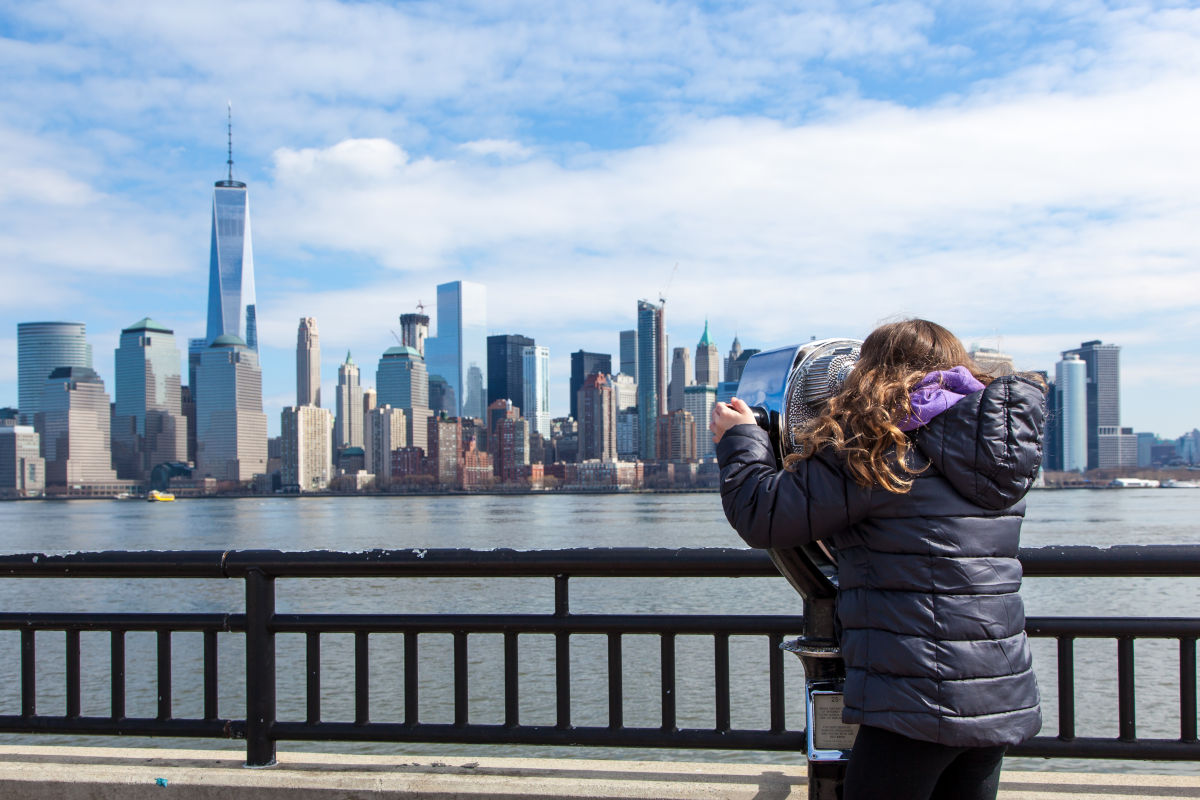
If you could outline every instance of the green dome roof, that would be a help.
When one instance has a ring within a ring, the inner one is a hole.
[[[708,322],[706,318],[704,332],[698,344],[703,347],[711,346],[713,343],[710,337],[708,329]]]
[[[234,346],[247,347],[245,341],[236,335],[228,334],[224,334],[215,338],[210,345],[210,347],[221,347]]]
[[[400,345],[392,347],[386,350],[383,355],[385,357],[394,356],[407,356],[415,358],[423,358],[417,349],[407,346]]]
[[[167,328],[148,317],[145,317],[127,328],[122,330],[122,333],[140,331],[142,330],[160,332],[169,334],[173,334],[173,330]]]

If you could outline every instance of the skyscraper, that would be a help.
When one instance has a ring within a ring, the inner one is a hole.
[[[703,334],[696,347],[695,376],[695,384],[704,385],[715,387],[720,381],[719,376],[720,359],[717,347],[710,337],[706,320]]]
[[[311,405],[321,407],[320,352],[318,329],[316,320],[310,317],[300,318],[297,336],[297,406]]]
[[[511,400],[519,405],[524,402],[524,348],[535,345],[535,339],[522,335],[495,335],[487,337],[487,390],[489,406],[497,400]]]
[[[1056,366],[1055,389],[1058,433],[1060,437],[1059,450],[1062,471],[1083,471],[1087,469],[1087,366],[1075,353],[1065,353]]]
[[[339,451],[347,447],[363,447],[363,418],[362,414],[363,400],[359,370],[348,350],[345,362],[339,366],[336,402],[336,417],[334,425],[334,445]]]
[[[643,460],[653,460],[657,459],[657,418],[667,413],[665,307],[643,300],[638,300],[637,333],[638,352],[637,365],[639,431],[640,453]]]
[[[332,474],[331,433],[333,422],[330,412],[314,405],[302,405],[283,408],[281,414],[281,486],[300,492],[320,491],[328,487]]]
[[[724,364],[726,381],[736,381],[740,379],[740,372],[738,372],[736,377],[734,376],[735,368],[735,364],[742,355],[743,349],[736,334]]]
[[[619,347],[620,373],[631,376],[636,382],[637,374],[637,358],[638,350],[637,329],[619,332]]]
[[[612,359],[610,354],[592,353],[581,350],[571,354],[570,399],[570,416],[579,420],[578,393],[583,386],[585,380],[589,375],[598,374],[612,375]]]
[[[36,427],[41,433],[45,467],[45,484],[74,485],[116,482],[117,475],[111,467],[110,402],[101,379],[90,367],[72,366],[55,368],[45,380]]]
[[[405,313],[400,316],[401,330],[401,344],[413,348],[424,357],[425,353],[425,344],[428,334],[430,318],[422,313]]]
[[[232,178],[231,120],[229,135],[228,175],[225,180],[217,181],[214,186],[211,235],[208,310],[206,339],[210,344],[221,335],[238,336],[250,350],[257,351],[256,303],[247,184]]]
[[[378,363],[376,378],[377,401],[380,408],[386,405],[405,411],[407,446],[425,449],[427,445],[427,419],[430,415],[428,396],[429,382],[425,361],[415,348],[401,345],[386,350]]]
[[[486,407],[487,389],[484,372],[487,368],[486,327],[486,290],[483,285],[466,281],[454,281],[437,286],[437,336],[426,339],[425,356],[430,377],[438,376],[445,380],[454,397],[454,407],[450,416],[465,416],[482,418]]]
[[[0,497],[33,497],[43,495],[45,488],[45,463],[41,455],[40,437],[31,425],[0,425]]]
[[[365,463],[366,471],[375,475],[377,487],[387,487],[393,479],[392,454],[397,450],[408,446],[407,431],[407,416],[403,410],[389,405],[382,405],[367,411],[364,437]]]
[[[1116,345],[1104,345],[1099,339],[1082,343],[1080,347],[1063,352],[1064,359],[1068,354],[1074,354],[1086,364],[1087,384],[1087,469],[1136,465],[1136,437],[1133,437],[1133,464],[1120,463],[1120,453],[1129,447],[1123,447],[1119,438],[1104,442],[1102,448],[1101,437],[1120,437],[1120,370],[1119,361],[1120,347]],[[1106,452],[1106,457],[1101,456],[1102,449]]]
[[[715,448],[707,428],[712,409],[716,402],[717,390],[715,385],[697,384],[685,387],[684,392],[684,409],[690,413],[695,424],[695,457],[700,458],[709,458],[715,456]]]
[[[44,387],[49,376],[57,367],[92,367],[92,350],[86,339],[86,327],[84,323],[64,322],[27,322],[18,324],[18,392],[19,422],[23,425],[35,425],[35,415],[40,410]]]
[[[217,337],[202,355],[197,374],[197,382],[202,388],[196,400],[197,436],[196,475],[230,481],[248,481],[256,474],[265,473],[267,453],[267,422],[262,405],[262,380],[257,353],[236,336],[224,334]]]
[[[551,420],[549,398],[549,350],[546,346],[532,345],[523,348],[523,381],[524,393],[522,415],[530,422],[533,431],[547,437],[550,435],[550,424]]]
[[[173,331],[147,317],[123,330],[115,357],[116,374],[112,437],[113,459],[119,478],[144,481],[156,464],[187,461],[187,424],[182,412],[181,393],[181,357],[175,342]]]
[[[693,379],[690,360],[690,353],[686,347],[676,347],[673,351],[671,371],[668,392],[668,411],[681,410],[684,406],[684,389],[693,384]]]
[[[594,372],[588,374],[578,392],[579,424],[578,461],[594,459],[611,462],[617,460],[616,409],[613,393],[606,374],[601,372]]]

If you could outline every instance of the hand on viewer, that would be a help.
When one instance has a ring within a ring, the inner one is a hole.
[[[746,403],[739,398],[731,398],[730,403],[717,402],[713,408],[710,419],[709,429],[713,436],[714,444],[719,442],[725,432],[736,425],[745,424],[756,424],[755,418]]]

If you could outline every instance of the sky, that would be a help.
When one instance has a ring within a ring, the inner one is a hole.
[[[618,353],[618,331],[636,327],[636,300],[665,297],[669,345],[695,348],[706,323],[723,356],[733,342],[765,349],[823,337],[863,337],[879,322],[916,315],[943,323],[965,341],[1011,353],[1019,369],[1053,370],[1061,352],[1093,338],[1122,346],[1122,425],[1172,438],[1200,425],[1200,9],[1193,4],[1035,0],[993,2],[503,2],[151,2],[0,2],[0,406],[17,404],[16,324],[42,320],[85,321],[97,368],[110,393],[119,331],[147,315],[175,330],[179,345],[204,334],[213,182],[226,176],[226,105],[232,103],[234,177],[249,184],[265,410],[276,433],[280,408],[295,402],[295,341],[300,316],[318,319],[325,398],[332,398],[337,366],[351,351],[367,387],[402,313],[435,306],[436,284],[463,279],[487,286],[489,333],[527,335],[551,349],[552,415],[566,415],[571,351]]]

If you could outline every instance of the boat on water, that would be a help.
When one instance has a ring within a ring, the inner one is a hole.
[[[1200,481],[1182,481],[1173,479],[1169,479],[1161,483],[1162,488],[1177,488],[1200,489]]]
[[[147,500],[151,502],[170,502],[176,499],[174,494],[169,492],[161,492],[157,490],[151,490],[147,496]]]
[[[1113,488],[1160,488],[1160,481],[1151,479],[1133,478],[1121,478],[1119,477],[1112,480],[1108,487]]]

